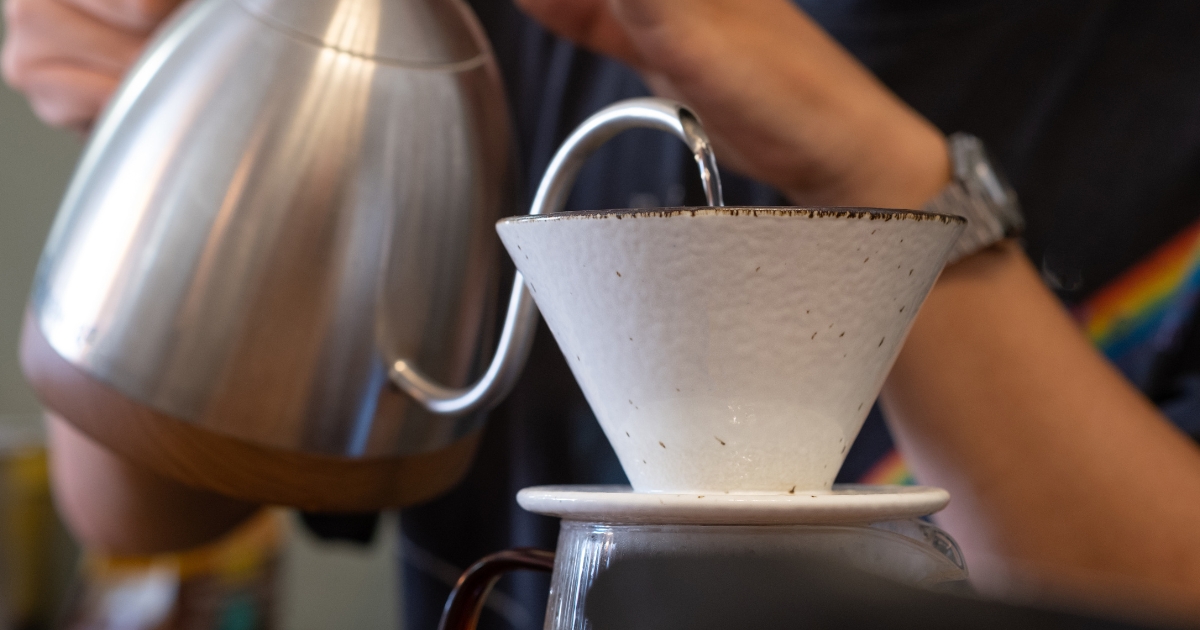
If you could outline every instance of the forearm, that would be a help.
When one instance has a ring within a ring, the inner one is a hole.
[[[963,546],[969,560],[977,559],[976,574],[986,582],[995,560],[1012,559],[1018,566],[1047,574],[1119,576],[1143,580],[1150,585],[1200,592],[1200,550],[1193,541],[1200,518],[1200,451],[1091,346],[1015,244],[1006,244],[947,269],[924,305],[882,394],[885,410],[898,444],[921,482],[949,488],[954,500],[939,518]]]
[[[114,454],[85,435],[61,418],[47,413],[46,422],[51,451],[51,471],[56,503],[72,534],[89,550],[121,554],[144,554],[179,551],[211,542],[232,529],[254,513],[258,506],[189,487],[156,474]]]

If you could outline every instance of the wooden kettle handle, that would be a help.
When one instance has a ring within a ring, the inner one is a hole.
[[[89,437],[119,455],[176,481],[247,502],[288,505],[315,511],[367,511],[411,505],[426,501],[454,486],[468,472],[481,432],[472,433],[440,451],[409,456],[365,459],[324,456],[265,447],[211,431],[137,403],[105,383],[100,382],[63,358],[51,346],[27,311],[22,334],[20,355],[24,374],[44,405]]]

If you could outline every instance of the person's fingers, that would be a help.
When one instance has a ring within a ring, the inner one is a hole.
[[[515,0],[518,7],[554,33],[592,50],[615,58],[635,67],[642,66],[641,61],[623,26],[615,19],[606,0]]]
[[[8,83],[27,96],[35,113],[47,124],[84,130],[88,128],[112,94],[123,75],[134,62],[145,44],[146,36],[126,31],[101,21],[76,7],[57,0],[4,0],[7,36],[0,54],[0,72]]]
[[[58,0],[107,24],[129,33],[145,35],[154,30],[166,17],[169,13],[182,4],[182,0]]]
[[[564,37],[576,40],[581,39],[590,28],[607,10],[604,0],[516,0],[517,6],[549,29]]]
[[[34,70],[26,88],[25,93],[35,114],[46,124],[86,132],[117,86],[121,78],[109,74],[101,73],[89,69],[60,64],[48,64]]]
[[[118,75],[122,75],[134,62],[145,43],[145,36],[120,30],[57,0],[6,0],[5,7],[8,34],[5,44],[5,55],[18,72],[24,68],[37,66],[51,61],[68,63]]]

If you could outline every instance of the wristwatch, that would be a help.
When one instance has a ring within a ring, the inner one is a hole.
[[[993,164],[980,140],[975,136],[964,133],[956,133],[946,138],[953,172],[953,181],[936,197],[926,204],[922,211],[963,216],[967,219],[966,228],[955,244],[947,264],[987,248],[1005,239],[1020,236],[1026,224],[1020,210],[1016,194]]]

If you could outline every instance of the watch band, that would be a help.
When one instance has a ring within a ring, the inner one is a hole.
[[[991,246],[1007,238],[1019,236],[1024,228],[1025,222],[1020,210],[1015,191],[1008,185],[990,160],[981,141],[973,135],[957,133],[947,138],[954,180],[936,197],[925,205],[924,211],[958,215],[967,219],[967,226],[953,248],[947,265]]]

